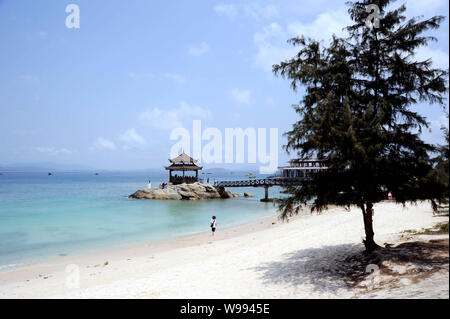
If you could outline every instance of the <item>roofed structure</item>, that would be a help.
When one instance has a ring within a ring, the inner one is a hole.
[[[173,184],[189,183],[193,183],[198,181],[198,171],[203,168],[194,164],[199,161],[194,159],[183,152],[175,158],[169,160],[172,164],[164,169],[169,170],[169,181]],[[195,176],[186,176],[185,172],[191,172],[195,170]],[[183,176],[178,176],[176,173],[173,177],[172,172],[175,171],[181,171]]]
[[[170,162],[176,164],[187,163],[191,163],[193,164],[199,161],[194,159],[183,152],[181,152],[183,153],[172,159],[169,159]]]
[[[293,178],[301,178],[310,176],[310,174],[319,172],[321,170],[327,169],[326,160],[324,159],[290,159],[289,162],[290,166],[279,167],[282,173],[282,177]]]

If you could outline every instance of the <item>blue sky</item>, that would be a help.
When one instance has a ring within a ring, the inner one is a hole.
[[[279,128],[279,157],[280,165],[290,157],[280,148],[285,142],[281,134],[289,129],[297,118],[290,105],[300,100],[302,91],[292,92],[287,81],[274,77],[270,66],[293,55],[296,51],[285,43],[288,38],[302,33],[313,38],[326,39],[333,33],[342,34],[341,28],[349,23],[345,1],[290,1],[158,1],[136,0],[129,1],[57,0],[0,0],[0,164],[32,162],[49,162],[84,165],[96,168],[115,169],[157,168],[167,164],[170,148],[176,142],[169,139],[172,127],[181,126],[191,129],[193,119],[201,119],[203,127],[232,128]],[[432,57],[437,66],[448,68],[448,19],[434,34],[440,41],[420,50],[419,57]],[[448,2],[443,0],[419,1],[406,1],[409,16],[418,15],[429,17],[438,14],[448,16]],[[439,106],[419,105],[418,109],[430,120],[432,132],[423,132],[425,140],[435,143],[443,141],[439,126],[447,121]],[[65,8],[72,2],[80,7],[80,29],[68,29],[65,25],[66,15]],[[221,164],[210,164],[209,167],[227,167]]]

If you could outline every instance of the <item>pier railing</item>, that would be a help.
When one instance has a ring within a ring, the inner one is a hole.
[[[269,188],[272,186],[280,186],[285,187],[291,185],[299,185],[312,179],[309,177],[304,177],[288,178],[281,177],[277,178],[254,179],[242,180],[217,181],[213,185],[219,187],[265,187],[265,193],[264,198],[260,200],[265,202],[269,201]]]
[[[281,186],[285,186],[299,184],[309,181],[311,179],[308,177],[298,177],[296,178],[274,178],[256,179],[240,180],[218,181],[215,182],[214,186],[231,187],[260,187]]]

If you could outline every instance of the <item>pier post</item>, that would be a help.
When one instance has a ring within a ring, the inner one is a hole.
[[[264,198],[260,199],[261,202],[271,202],[274,200],[269,198],[269,187],[272,185],[266,185],[268,184],[264,185],[265,193],[265,194]]]
[[[269,199],[269,187],[270,187],[269,185],[265,185],[264,187],[265,191],[265,197],[259,201],[264,202],[268,202],[273,201]]]

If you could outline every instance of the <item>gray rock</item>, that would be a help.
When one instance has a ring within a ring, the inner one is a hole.
[[[191,184],[168,185],[163,189],[159,188],[155,188],[139,190],[129,196],[129,198],[142,199],[176,200],[193,200],[208,199],[229,198],[233,197],[233,194],[222,187],[214,187],[213,185],[198,183],[199,182]]]
[[[218,192],[219,193],[221,198],[232,198],[233,196],[233,195],[230,191],[226,190],[223,186],[220,186],[216,188]]]

